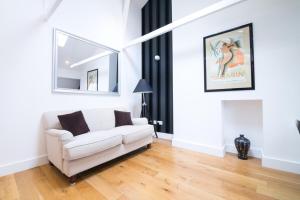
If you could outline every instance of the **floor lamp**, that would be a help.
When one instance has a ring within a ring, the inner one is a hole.
[[[151,117],[148,111],[147,105],[145,97],[145,93],[151,93],[153,92],[152,88],[145,79],[140,79],[136,87],[133,92],[134,93],[141,93],[142,95],[142,104],[141,117],[146,117],[148,116],[150,123],[154,125]],[[156,137],[157,137],[156,128],[154,127]]]

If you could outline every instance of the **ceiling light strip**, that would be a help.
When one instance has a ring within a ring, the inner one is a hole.
[[[115,52],[107,51],[102,53],[101,53],[90,57],[86,59],[80,61],[71,65],[70,64],[70,68],[73,68],[84,64],[100,58],[103,57],[110,55],[111,54]]]
[[[173,30],[179,27],[189,23],[206,16],[213,13],[242,2],[246,0],[223,0],[219,2],[218,2],[198,11],[180,19],[176,20],[173,22],[156,30],[136,39],[135,39],[131,41],[122,48],[124,49],[134,45],[144,42],[161,35]]]

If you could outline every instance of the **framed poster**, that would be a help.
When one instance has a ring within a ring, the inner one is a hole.
[[[222,32],[204,37],[203,41],[204,51],[204,82],[205,92],[227,91],[240,90],[255,90],[254,69],[253,37],[252,23],[244,25]]]
[[[98,69],[93,69],[95,70],[88,71],[87,74],[87,90],[90,91],[98,91]]]

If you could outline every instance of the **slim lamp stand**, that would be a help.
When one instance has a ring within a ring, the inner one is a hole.
[[[147,112],[147,104],[145,99],[145,95],[146,94],[142,93],[142,106],[141,117],[147,117],[147,114],[150,114],[148,113]]]
[[[142,93],[142,106],[141,117],[146,117],[146,118],[148,117],[150,124],[152,124],[154,128],[154,132],[157,139],[158,137],[156,129],[156,124],[154,124],[152,119],[149,114],[145,97],[145,93]]]

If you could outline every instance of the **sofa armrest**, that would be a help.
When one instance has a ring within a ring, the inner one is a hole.
[[[134,118],[132,119],[133,125],[147,125],[148,123],[148,119],[146,118]]]
[[[74,138],[73,134],[71,132],[64,130],[52,129],[50,129],[46,131],[46,135],[47,133],[48,135],[53,137],[57,137],[58,141],[59,140],[64,144],[65,144],[73,140]]]
[[[74,137],[71,132],[64,130],[52,129],[50,129],[45,131],[46,139],[47,152],[49,161],[51,161],[56,167],[62,171],[63,171],[63,146],[74,139]]]

